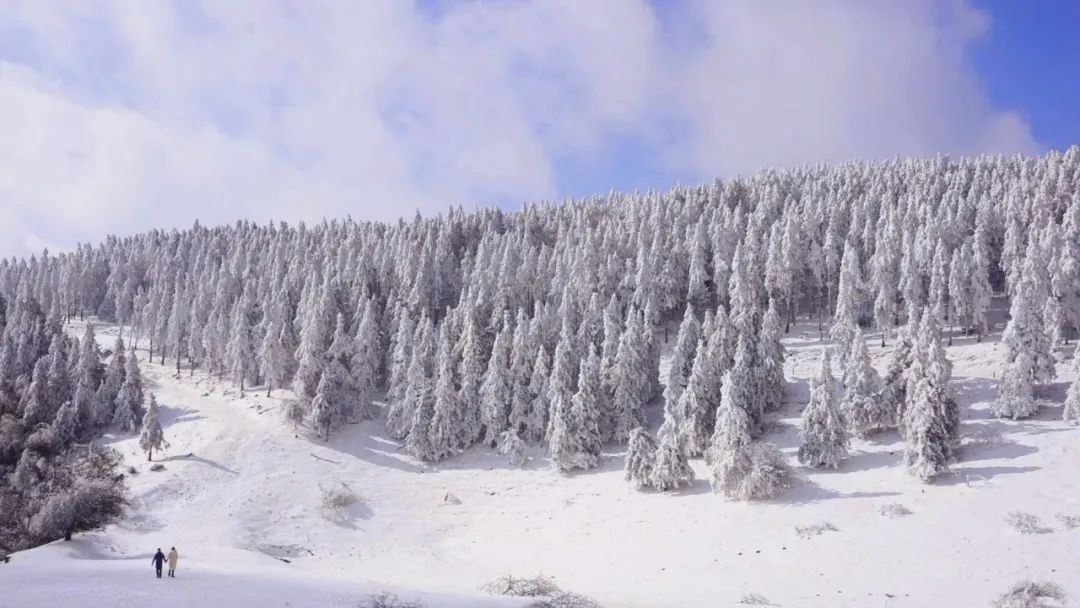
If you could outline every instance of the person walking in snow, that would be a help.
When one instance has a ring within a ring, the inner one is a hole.
[[[157,578],[161,578],[162,572],[163,564],[165,557],[160,548],[158,548],[155,554],[152,558],[152,563],[156,570],[156,574]]]
[[[175,577],[175,572],[178,560],[178,553],[175,547],[172,547],[167,557],[168,561],[168,577]]]

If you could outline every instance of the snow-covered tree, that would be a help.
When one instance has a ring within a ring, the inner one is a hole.
[[[506,455],[511,466],[519,467],[525,463],[527,459],[525,455],[526,444],[514,430],[507,430],[502,434],[499,444],[499,453]]]
[[[692,308],[688,307],[685,313],[679,330],[675,348],[672,357],[664,391],[664,398],[666,403],[677,403],[681,394],[688,384],[697,347],[701,339],[701,328]]]
[[[113,421],[123,432],[130,432],[138,427],[139,421],[143,414],[143,382],[135,350],[132,348],[126,357],[124,379],[116,398]]]
[[[438,461],[465,447],[461,442],[465,432],[463,428],[465,421],[463,416],[464,412],[455,383],[452,345],[448,326],[445,322],[440,329],[438,348],[436,359],[437,376],[434,391],[433,413],[428,432],[428,446],[431,450],[425,453],[427,460]]]
[[[841,366],[845,366],[852,337],[857,329],[862,303],[862,277],[858,253],[850,239],[845,244],[840,273],[834,322],[830,330],[830,336],[836,344],[838,359]]]
[[[758,388],[765,412],[777,411],[783,403],[786,391],[786,383],[784,372],[785,351],[781,341],[781,333],[780,320],[776,302],[771,300],[762,323],[762,329],[757,344],[756,370],[758,375]]]
[[[639,490],[652,487],[657,454],[657,443],[643,427],[637,427],[630,432],[625,462],[625,477],[627,481],[632,481]]]
[[[1077,346],[1074,350],[1072,362],[1073,370],[1076,375],[1068,390],[1063,410],[1063,420],[1067,421],[1071,421],[1075,424],[1080,424],[1080,341],[1078,341]]]
[[[511,352],[512,330],[509,325],[505,325],[496,337],[480,391],[480,407],[481,421],[485,429],[483,442],[491,447],[495,447],[501,434],[509,428],[509,416],[513,387],[511,373],[509,366]]]
[[[95,396],[95,425],[104,426],[112,423],[115,411],[115,402],[124,381],[124,372],[126,364],[125,347],[122,338],[118,337],[113,348],[113,353],[106,368],[104,378]]]
[[[650,373],[647,362],[646,343],[643,338],[647,327],[642,315],[632,310],[628,314],[627,326],[620,339],[617,357],[613,372],[615,417],[613,438],[617,441],[627,441],[631,430],[645,424],[645,405],[649,388],[648,378]]]
[[[154,450],[162,450],[168,448],[169,445],[165,438],[159,419],[158,405],[154,394],[151,394],[149,400],[148,407],[142,421],[142,429],[139,436],[139,447],[148,454],[148,461],[152,461],[152,455]]]
[[[916,377],[913,388],[908,391],[908,403],[904,414],[905,462],[909,472],[923,480],[928,481],[947,471],[959,442],[959,410],[950,390],[951,364],[947,359],[940,338],[940,330],[931,314],[924,313],[917,348],[920,352],[919,357],[923,362],[923,371]]]
[[[1017,419],[1031,416],[1039,409],[1034,398],[1034,383],[1052,380],[1056,374],[1053,354],[1034,300],[1038,296],[1033,270],[1029,264],[1025,264],[1026,270],[1019,278],[1010,308],[1010,319],[1001,339],[1006,346],[1005,366],[991,410],[996,417]]]
[[[685,444],[680,432],[680,425],[675,412],[676,408],[665,408],[665,418],[658,432],[655,462],[652,467],[651,486],[660,491],[675,489],[683,485],[689,485],[693,482],[694,474],[689,464]]]
[[[815,467],[837,468],[840,461],[846,458],[849,441],[846,425],[835,395],[835,381],[832,374],[829,352],[825,349],[822,353],[818,376],[812,380],[810,399],[802,414],[801,425],[801,444],[798,451],[798,459],[801,463]]]
[[[861,331],[856,331],[849,353],[848,364],[844,374],[845,393],[840,405],[840,410],[848,424],[851,432],[862,439],[875,432],[896,426],[895,407],[882,397],[883,384],[870,359],[868,349]]]
[[[532,397],[530,404],[528,416],[524,424],[524,438],[531,442],[539,442],[543,440],[548,427],[549,399],[548,384],[549,372],[547,362],[547,354],[541,346],[536,355],[532,370],[529,387],[529,393]]]

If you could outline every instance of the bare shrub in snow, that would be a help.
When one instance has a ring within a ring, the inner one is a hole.
[[[587,596],[570,592],[559,592],[547,598],[532,602],[525,607],[527,608],[602,608],[599,604]]]
[[[552,596],[562,591],[553,580],[543,575],[529,578],[523,578],[506,575],[488,583],[483,588],[484,592],[499,595],[522,597],[541,597]]]
[[[525,450],[526,444],[515,431],[509,430],[502,433],[499,448],[499,453],[507,456],[510,464],[516,467],[523,465],[526,461]]]
[[[1022,534],[1035,534],[1044,533],[1048,531],[1043,525],[1041,520],[1033,514],[1016,511],[1008,513],[1006,519],[1006,523],[1015,530]]]
[[[801,538],[808,539],[822,534],[828,531],[839,531],[835,526],[828,522],[819,522],[819,523],[807,526],[795,526],[796,534]]]
[[[1059,585],[1051,582],[1036,582],[1024,580],[1014,584],[1010,590],[1002,595],[991,604],[992,608],[1045,608],[1055,604],[1046,604],[1043,600],[1053,600],[1058,605],[1065,605],[1066,595]]]
[[[891,503],[880,507],[879,512],[883,516],[891,518],[896,518],[908,515],[912,513],[907,507],[899,503]]]
[[[744,605],[769,606],[773,606],[765,597],[758,594],[751,593],[743,596],[737,603]]]
[[[1059,513],[1055,517],[1068,529],[1074,529],[1080,526],[1080,516],[1076,515],[1070,515]]]
[[[323,515],[327,520],[339,523],[347,520],[346,509],[357,502],[359,498],[355,492],[348,486],[342,482],[338,482],[329,488],[320,487],[322,495],[321,506],[321,511]]]
[[[371,596],[360,604],[358,608],[423,608],[423,604],[416,602],[403,600],[394,594],[386,592]]]

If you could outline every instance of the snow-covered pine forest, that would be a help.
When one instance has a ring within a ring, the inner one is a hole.
[[[905,444],[904,468],[928,483],[947,471],[957,455],[961,415],[950,389],[951,366],[944,347],[963,335],[977,341],[987,333],[991,295],[1006,294],[1011,302],[994,416],[1019,420],[1037,413],[1039,386],[1055,378],[1055,351],[1075,340],[1080,323],[1080,148],[1043,156],[912,159],[774,171],[661,193],[607,196],[561,204],[528,204],[520,211],[451,209],[445,216],[384,224],[336,220],[310,226],[236,224],[117,237],[67,253],[0,262],[0,474],[5,478],[0,543],[14,550],[97,525],[120,507],[84,521],[72,515],[84,501],[70,494],[120,496],[107,451],[75,450],[107,428],[145,435],[151,450],[164,442],[141,386],[139,365],[169,365],[180,375],[208,374],[234,383],[240,392],[290,391],[284,423],[308,430],[313,441],[326,441],[351,422],[375,419],[415,458],[429,463],[451,459],[478,444],[499,448],[519,462],[525,446],[542,446],[558,471],[589,470],[601,464],[604,446],[626,444],[626,477],[642,490],[673,491],[693,481],[692,459],[706,460],[713,490],[734,499],[772,498],[794,483],[788,463],[762,437],[787,390],[782,339],[796,322],[814,324],[824,344],[802,419],[798,461],[809,467],[839,467],[853,438],[898,428]],[[77,341],[65,335],[65,322],[86,317],[128,328],[110,352],[100,353],[91,328]],[[867,341],[892,349],[887,371],[880,375],[870,363]],[[1067,420],[1080,418],[1080,387],[1073,383],[1063,412]],[[653,400],[663,403],[661,418],[648,419]],[[670,366],[659,365],[664,348],[672,350]]]

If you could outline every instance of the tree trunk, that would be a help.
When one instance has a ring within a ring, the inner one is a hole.
[[[66,529],[64,533],[64,541],[71,541],[73,533],[74,532],[70,529]]]
[[[268,399],[271,395],[271,391],[272,385],[268,378],[267,385],[267,391],[266,396]]]
[[[152,462],[152,447],[148,449],[148,462]]]

